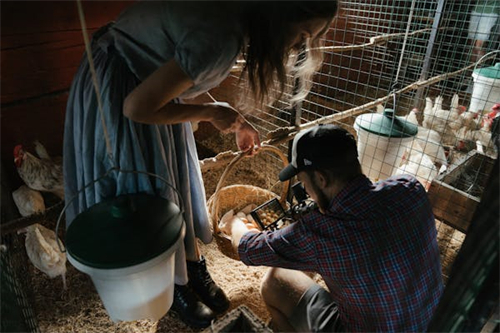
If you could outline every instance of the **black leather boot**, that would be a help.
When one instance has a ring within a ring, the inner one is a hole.
[[[224,292],[212,279],[207,269],[206,265],[205,258],[202,256],[200,261],[195,262],[193,261],[187,261],[187,265],[189,284],[198,295],[204,303],[217,313],[221,313],[227,310],[229,307],[230,302]]]
[[[192,327],[197,328],[204,328],[209,326],[216,317],[215,313],[207,306],[203,303],[188,285],[184,286],[175,284],[172,308],[179,316],[183,322]]]

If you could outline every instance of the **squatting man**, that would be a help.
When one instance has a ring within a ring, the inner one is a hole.
[[[242,262],[247,265],[271,267],[262,281],[261,294],[272,317],[272,328],[279,331],[322,332],[345,331],[426,331],[443,290],[439,252],[436,236],[435,220],[424,187],[411,175],[397,175],[373,184],[362,172],[358,159],[355,138],[347,131],[335,125],[320,125],[297,134],[293,140],[291,162],[279,173],[280,181],[286,181],[296,176],[318,208],[285,227],[274,231],[260,231],[252,225],[246,224],[236,216],[220,228],[230,236]],[[311,273],[318,273],[326,284],[327,290],[313,280]]]

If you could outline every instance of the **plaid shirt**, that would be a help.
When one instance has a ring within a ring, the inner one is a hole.
[[[346,331],[415,331],[422,332],[426,330],[443,290],[440,260],[434,216],[424,188],[416,179],[410,176],[397,176],[374,184],[363,175],[348,184],[332,201],[325,215],[316,210],[287,227],[274,232],[246,233],[240,241],[239,256],[246,265],[260,265],[318,272],[323,278],[339,308],[340,317]]]

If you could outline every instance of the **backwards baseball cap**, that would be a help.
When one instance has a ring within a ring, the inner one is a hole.
[[[290,164],[283,168],[279,174],[280,181],[285,181],[296,175],[301,171],[310,168],[335,167],[347,165],[357,160],[357,149],[356,142],[352,134],[340,127],[335,125],[318,125],[314,127],[298,133],[293,140]]]

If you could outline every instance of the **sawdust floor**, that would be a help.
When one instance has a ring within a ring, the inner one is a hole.
[[[33,305],[41,333],[84,332],[150,333],[157,332],[197,332],[202,331],[186,326],[172,311],[157,322],[145,320],[115,324],[110,320],[94,287],[89,277],[68,264],[67,280],[69,289],[63,291],[61,278],[49,279],[33,267],[30,268],[32,292],[35,296]],[[226,292],[231,302],[230,311],[243,304],[247,306],[253,313],[265,322],[271,318],[259,294],[260,282],[267,269],[263,267],[249,267],[222,254],[214,241],[207,245],[200,243],[201,252],[206,256],[208,268],[213,278]],[[460,248],[464,235],[437,221],[438,234],[444,278],[446,279],[454,259]]]
[[[94,287],[89,277],[68,264],[67,281],[69,286],[66,291],[62,290],[62,280],[58,278],[52,280],[36,270],[32,269],[33,278],[34,308],[41,332],[121,332],[125,333],[176,332],[200,332],[183,324],[174,313],[170,312],[160,320],[156,322],[145,320],[115,324],[110,320]],[[201,250],[207,260],[208,268],[216,282],[223,287],[231,302],[230,311],[243,303],[255,314],[264,321],[269,320],[269,315],[259,295],[259,283],[266,269],[261,267],[248,267],[239,262],[222,255],[217,248],[214,241],[208,245],[201,245]]]

